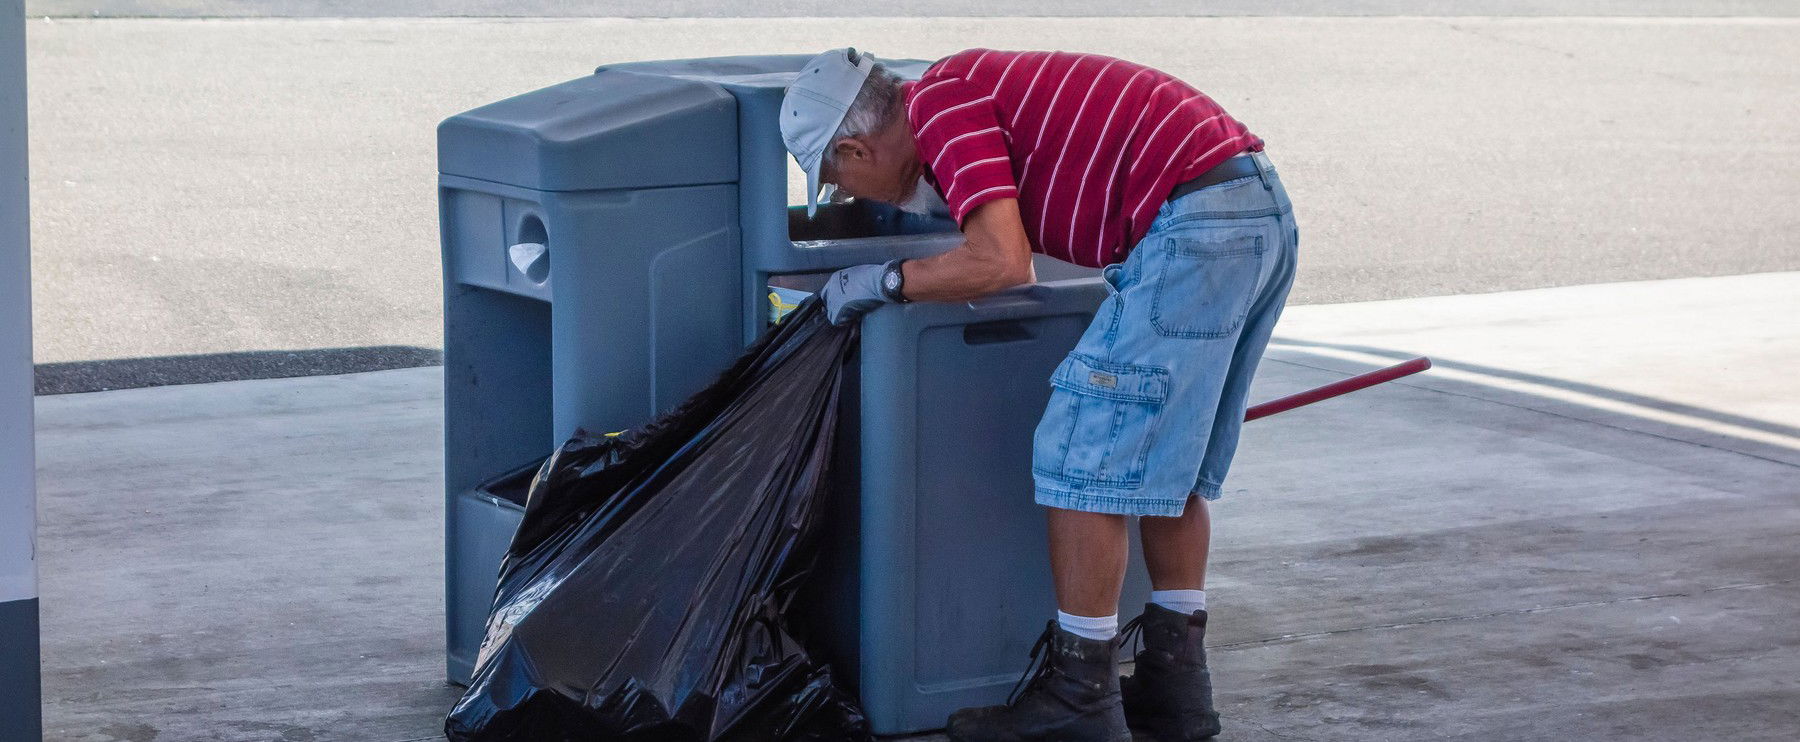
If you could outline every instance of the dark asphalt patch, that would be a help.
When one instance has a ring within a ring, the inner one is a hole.
[[[237,380],[328,375],[442,365],[442,350],[410,346],[374,346],[291,351],[263,351],[152,357],[94,361],[39,364],[35,368],[35,393],[39,396],[183,384],[195,384]]]

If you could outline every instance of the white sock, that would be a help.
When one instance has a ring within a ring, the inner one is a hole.
[[[1111,639],[1118,633],[1118,617],[1116,613],[1108,616],[1093,617],[1081,616],[1066,613],[1059,610],[1057,616],[1059,626],[1064,630],[1079,636],[1102,641]]]
[[[1185,590],[1158,590],[1150,592],[1150,601],[1155,604],[1171,610],[1185,614],[1206,610],[1206,596],[1204,590]]]

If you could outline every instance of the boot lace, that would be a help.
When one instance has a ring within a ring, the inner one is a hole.
[[[1050,662],[1045,650],[1051,645],[1055,622],[1051,622],[1039,637],[1030,652],[1030,663],[1007,697],[1006,706],[1012,706],[1025,694],[1035,688],[1054,672],[1054,665]]]
[[[1130,656],[1135,658],[1141,649],[1144,615],[1139,615],[1126,623],[1121,630],[1121,646],[1130,645],[1131,649]]]

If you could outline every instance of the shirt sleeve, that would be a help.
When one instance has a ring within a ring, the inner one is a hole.
[[[958,77],[928,75],[916,84],[908,101],[907,112],[914,133],[918,155],[935,177],[953,217],[961,224],[966,215],[982,204],[1001,198],[1017,198],[1018,191],[1013,175],[1007,142],[991,92]]]

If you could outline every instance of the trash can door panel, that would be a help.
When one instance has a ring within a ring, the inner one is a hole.
[[[555,432],[564,437],[579,429],[607,433],[642,424],[699,389],[723,371],[742,349],[743,310],[735,186],[709,186],[545,195],[543,212],[549,235],[550,280],[557,288],[553,305]]]
[[[450,528],[449,540],[459,547],[447,554],[447,604],[462,607],[466,610],[451,610],[447,616],[447,677],[453,683],[467,685],[472,674],[485,629],[487,610],[491,605],[498,585],[499,567],[523,512],[520,506],[474,489],[451,497],[452,512],[447,520]]]
[[[1044,514],[1032,501],[1031,434],[1049,396],[1045,380],[1087,326],[1086,317],[1065,315],[1012,322],[1020,341],[983,342],[986,337],[1005,337],[1005,333],[970,332],[981,325],[933,327],[919,336],[918,368],[916,555],[917,682],[926,692],[971,684],[1010,688],[1047,616],[1054,615],[1054,602],[1045,546]]]
[[[742,349],[741,333],[735,324],[720,323],[715,312],[695,312],[697,306],[736,307],[742,304],[741,252],[736,249],[736,229],[729,225],[657,254],[651,266],[652,345],[655,365],[650,376],[655,411],[667,411],[707,385]]]
[[[440,205],[442,212],[442,238],[448,283],[504,289],[505,279],[503,257],[504,241],[501,199],[491,194],[443,187],[440,191]]]
[[[858,676],[865,710],[876,734],[901,734],[937,728],[958,707],[1001,703],[1023,670],[1032,643],[1055,614],[1043,509],[1034,503],[1030,460],[1033,433],[1050,395],[1049,377],[1086,330],[1105,291],[1097,278],[1041,284],[984,302],[911,304],[877,310],[863,322],[859,560],[862,579]],[[1148,582],[1135,539],[1122,602],[1127,607],[1146,596]]]

